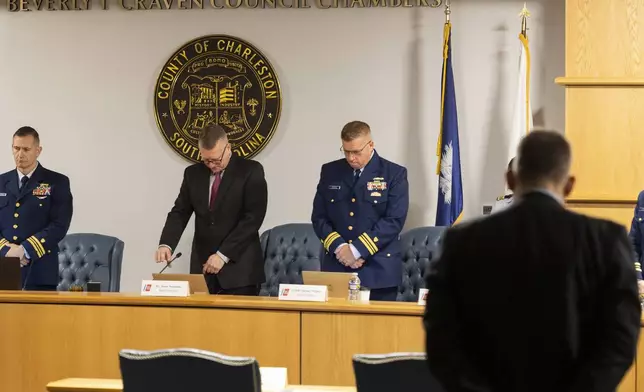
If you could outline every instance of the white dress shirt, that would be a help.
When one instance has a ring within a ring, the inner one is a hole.
[[[36,165],[33,170],[29,173],[25,175],[20,170],[16,168],[16,170],[18,174],[18,185],[20,189],[22,185],[22,178],[26,176],[29,180],[39,165],[37,161]]]

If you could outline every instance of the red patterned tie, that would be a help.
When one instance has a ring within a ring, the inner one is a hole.
[[[213,210],[214,206],[214,202],[216,198],[218,190],[221,180],[221,172],[217,172],[216,174],[215,172],[215,176],[211,189],[210,203],[209,204],[210,210]]]

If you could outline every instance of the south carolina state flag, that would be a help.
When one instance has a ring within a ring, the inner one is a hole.
[[[436,220],[435,226],[451,226],[460,219],[463,211],[463,197],[458,126],[456,101],[451,56],[451,22],[446,22],[444,29],[444,35],[441,102],[441,127],[439,135],[437,148],[438,162],[437,173],[439,177],[439,187]]]

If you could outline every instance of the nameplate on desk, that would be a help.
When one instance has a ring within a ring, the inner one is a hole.
[[[429,290],[425,288],[419,290],[418,303],[418,305],[426,305],[426,301],[429,294]]]
[[[319,302],[326,302],[328,297],[328,288],[324,285],[308,285],[286,284],[279,284],[279,295],[278,300],[306,301]]]
[[[287,368],[277,367],[260,367],[261,389],[264,392],[281,392],[286,388],[287,384]]]
[[[152,296],[175,297],[187,297],[190,295],[189,282],[185,281],[174,281],[152,280],[143,280],[141,286],[141,296]]]

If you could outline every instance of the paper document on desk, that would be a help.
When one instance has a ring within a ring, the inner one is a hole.
[[[281,367],[260,367],[260,373],[262,388],[262,392],[281,392],[287,385],[287,368]]]

